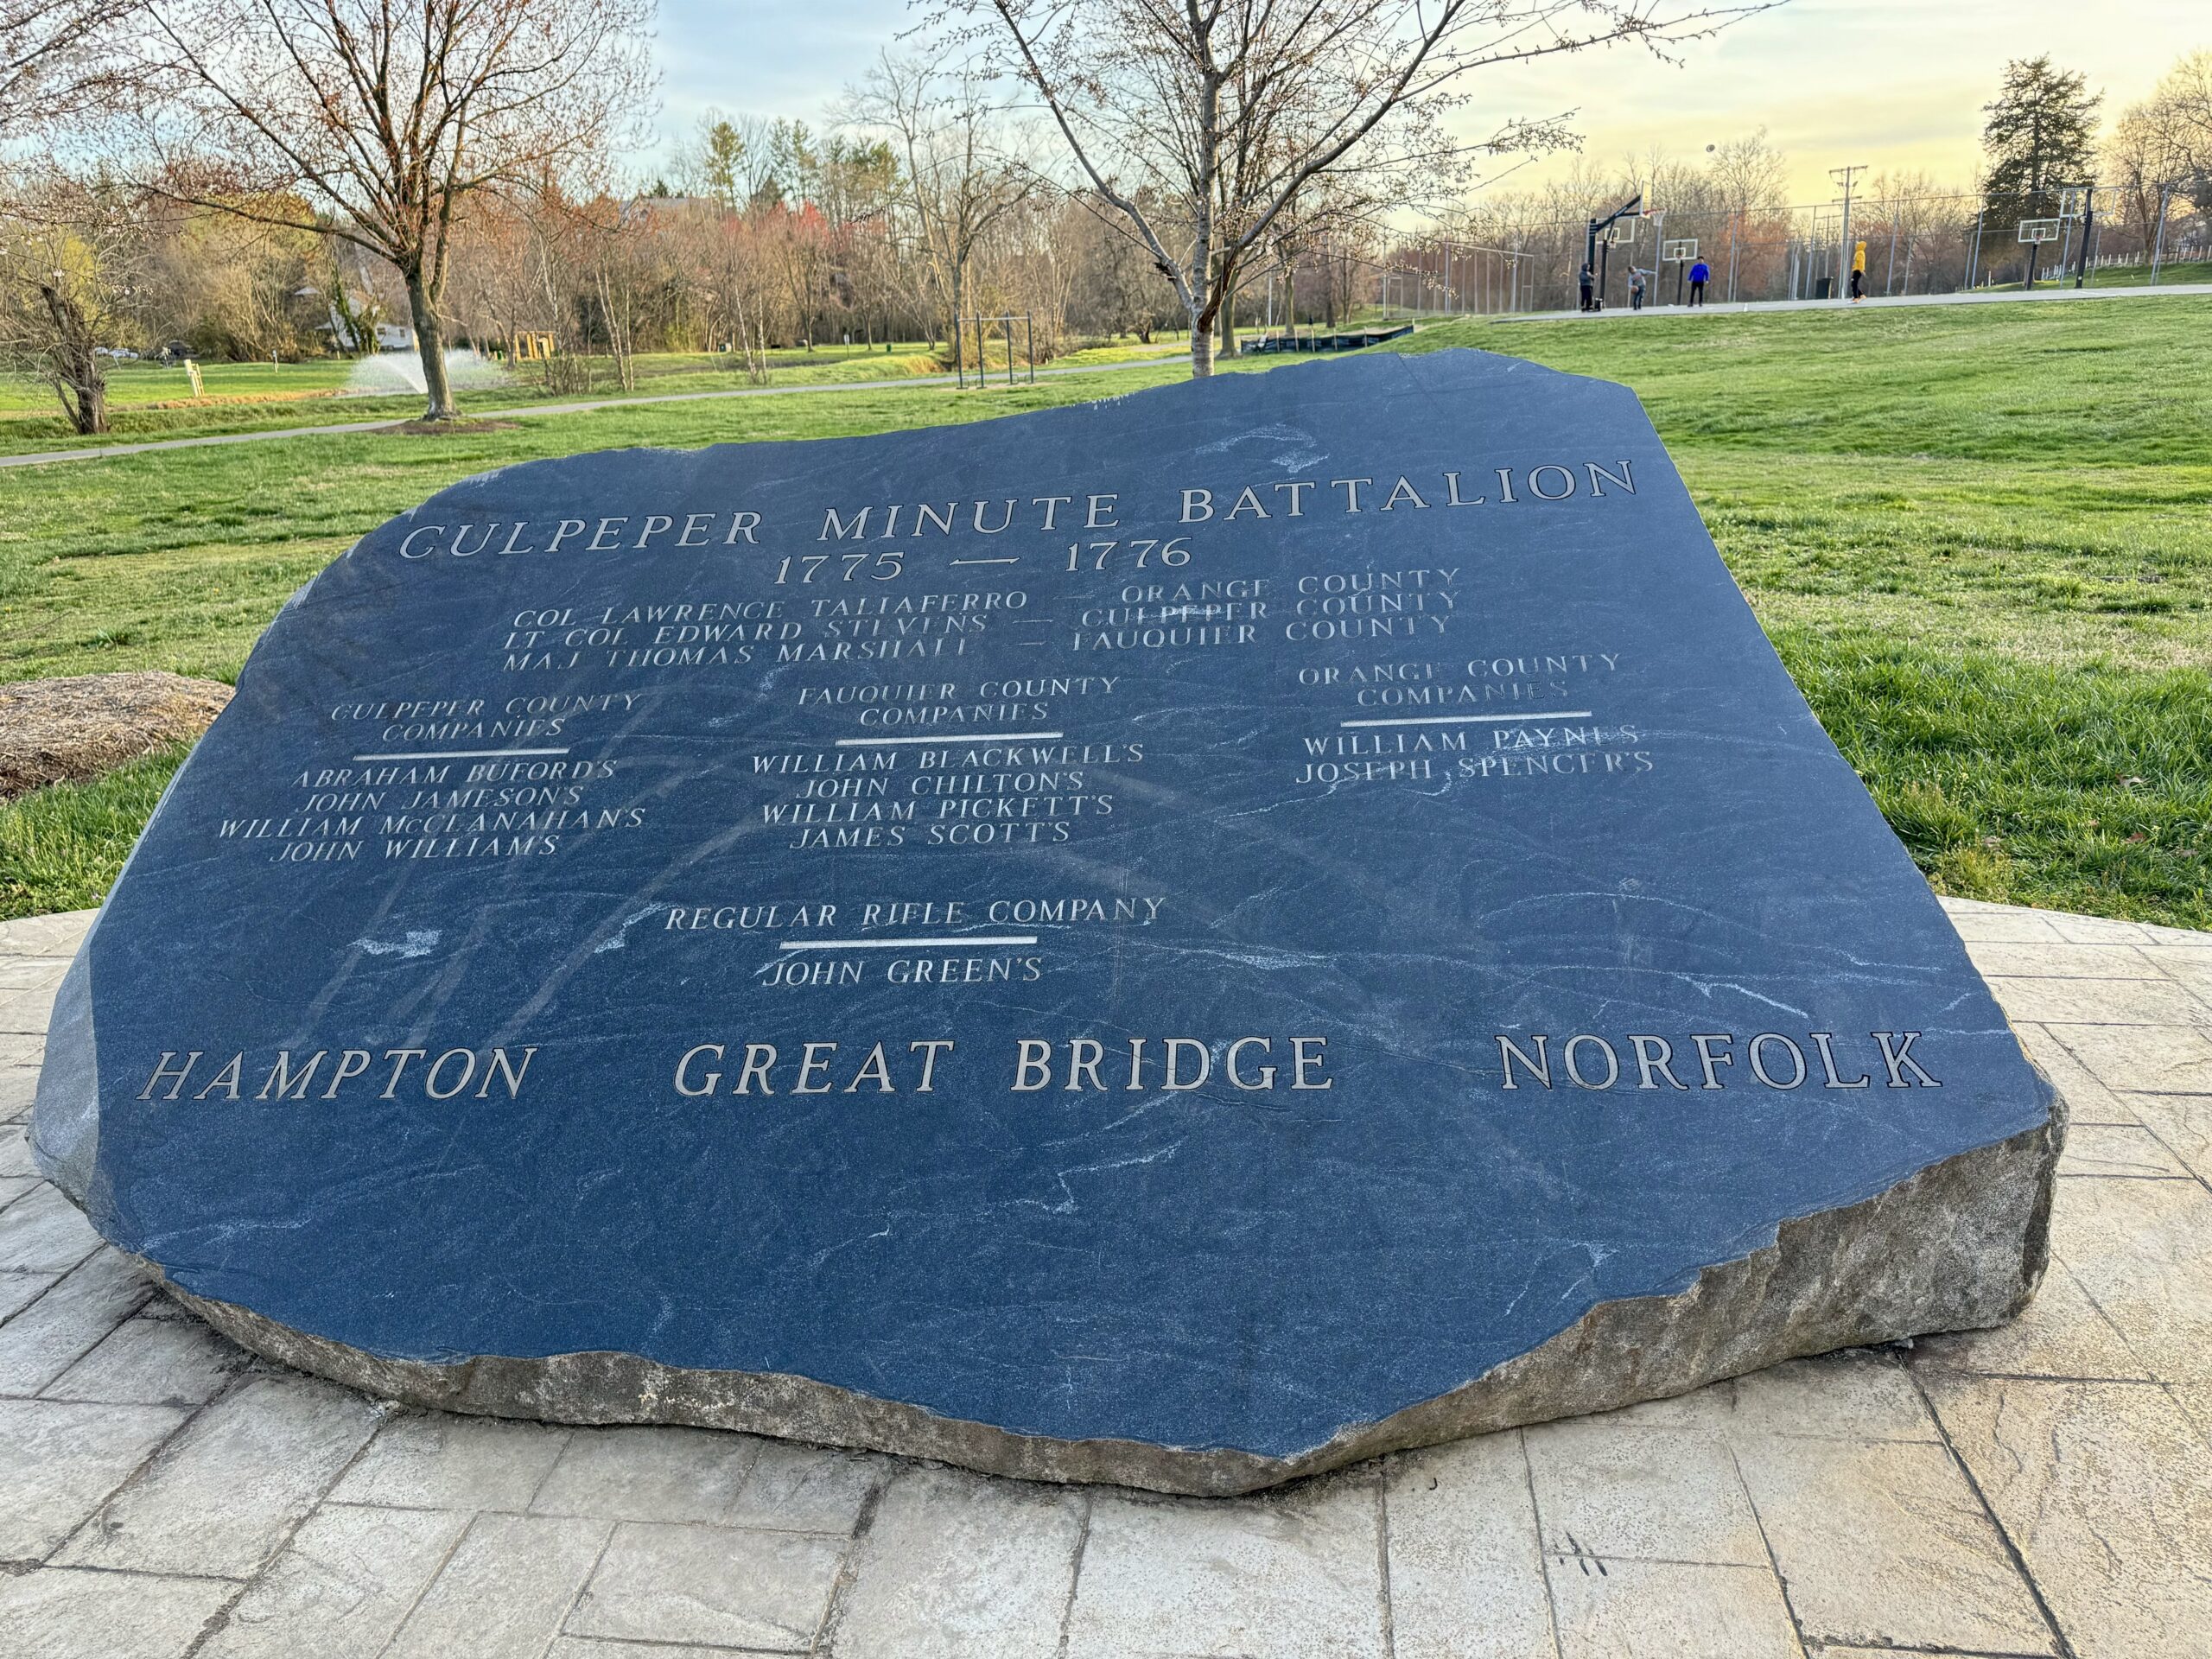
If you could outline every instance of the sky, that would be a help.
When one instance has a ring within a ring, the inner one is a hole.
[[[2049,53],[2061,67],[2084,72],[2110,114],[2141,97],[2183,52],[2212,45],[2212,14],[2201,0],[1796,0],[1681,49],[1680,63],[1658,62],[1638,48],[1585,53],[1469,78],[1478,112],[1462,124],[1573,111],[1586,156],[1605,163],[1656,144],[1689,156],[1764,125],[1789,157],[1795,199],[1823,202],[1834,194],[1827,169],[1850,163],[1883,169],[1918,169],[1967,185],[1976,165],[1980,116],[2009,58]],[[662,143],[687,130],[706,107],[820,122],[840,90],[919,15],[903,0],[662,0],[657,52],[663,74]],[[1533,167],[1513,182],[1542,176]]]

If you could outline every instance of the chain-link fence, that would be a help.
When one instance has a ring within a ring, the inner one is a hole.
[[[1821,300],[1845,296],[1854,261],[1859,262],[1863,292],[1871,297],[2072,286],[2131,286],[2212,282],[2212,192],[2166,184],[2133,190],[2080,185],[2020,197],[1970,194],[1863,198],[1792,207],[1695,208],[1623,219],[1600,237],[1592,270],[1593,299],[1610,309],[1636,304],[1635,278],[1641,274],[1643,305],[1685,304],[1696,264],[1707,266],[1707,303]],[[1374,270],[1373,300],[1388,313],[1410,315],[1491,314],[1579,308],[1588,220],[1488,224],[1477,217],[1465,232],[1433,232],[1400,238]]]

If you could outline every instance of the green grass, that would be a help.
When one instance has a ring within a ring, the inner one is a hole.
[[[2212,301],[2166,298],[2139,305],[1981,307],[1649,320],[1630,330],[1565,324],[1454,325],[1424,331],[1402,350],[1478,343],[1634,385],[1674,454],[1722,553],[1813,708],[1938,889],[1963,896],[2209,928],[2212,922],[2212,391],[2185,369],[2212,318]]]
[[[89,783],[56,785],[0,805],[0,918],[92,907],[101,901],[172,774],[186,755],[186,747],[177,744],[128,763]]]
[[[1643,397],[1738,579],[1815,709],[1939,889],[1968,896],[2212,928],[2212,387],[2197,371],[2212,302],[2171,297],[2150,302],[1653,318],[1630,328],[1465,321],[1422,330],[1404,349],[1471,344],[1629,383]],[[1151,365],[965,395],[935,387],[804,394],[537,416],[510,430],[455,436],[331,435],[77,463],[0,477],[0,679],[151,665],[228,678],[284,595],[368,528],[454,479],[516,461],[607,447],[836,435],[989,417],[1179,378],[1173,357]],[[150,806],[161,766],[150,762],[54,806],[41,794],[0,813],[0,914],[89,903],[129,842],[111,816]]]
[[[0,454],[25,454],[112,443],[410,418],[421,412],[423,397],[411,391],[382,393],[353,390],[355,384],[391,385],[390,372],[357,383],[359,365],[328,359],[300,364],[215,363],[201,365],[204,397],[194,400],[185,370],[143,361],[114,364],[109,375],[110,432],[85,437],[68,429],[49,390],[35,383],[0,378]],[[741,359],[724,353],[660,353],[637,357],[634,391],[624,392],[607,359],[591,359],[589,388],[549,391],[538,364],[457,389],[462,413],[600,399],[753,389]],[[906,379],[948,372],[925,343],[908,342],[891,350],[826,346],[814,353],[788,350],[770,353],[767,384],[772,386],[836,386],[866,381]],[[1171,359],[1188,347],[1162,334],[1148,347],[1128,340],[1067,353],[1046,367],[1090,366]],[[988,341],[991,369],[1002,375],[1005,363],[1003,342]]]

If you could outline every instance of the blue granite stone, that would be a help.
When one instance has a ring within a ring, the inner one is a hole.
[[[39,1153],[100,1228],[237,1335],[299,1364],[457,1408],[603,1421],[674,1417],[925,1452],[1016,1472],[1233,1491],[1417,1440],[1664,1393],[1801,1351],[2005,1317],[2039,1274],[2057,1111],[1913,865],[1776,659],[1631,393],[1513,359],[1458,352],[1283,368],[979,424],[828,442],[588,454],[471,478],[368,535],[285,607],[149,824],[71,976],[35,1122]]]

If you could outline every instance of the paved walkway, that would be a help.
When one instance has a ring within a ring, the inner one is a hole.
[[[2031,1310],[2006,1330],[1798,1362],[1669,1402],[1385,1459],[1267,1497],[1205,1501],[1007,1483],[918,1463],[678,1428],[567,1429],[403,1410],[251,1359],[138,1282],[30,1166],[22,1138],[52,991],[88,918],[61,915],[1,927],[0,1056],[0,1655],[40,1659],[698,1659],[739,1651],[871,1659],[1136,1659],[1140,1656],[1240,1656],[1246,1659],[1872,1659],[1877,1652],[2094,1659],[2212,1655],[2212,936],[1961,903],[1952,913],[2027,1045],[2065,1090],[2075,1111],[2056,1217],[2056,1263]]]
[[[2212,284],[2164,284],[2158,287],[2125,287],[2075,289],[2070,287],[2042,289],[2028,293],[1978,290],[1960,293],[1871,296],[1855,305],[1844,298],[1726,302],[1713,300],[1701,308],[1654,302],[1639,313],[1624,301],[1600,312],[1561,311],[1497,315],[1487,320],[1499,323],[1548,321],[1605,322],[1682,316],[1696,309],[1707,315],[1828,310],[1877,310],[1900,308],[2097,301],[2212,296]]]

